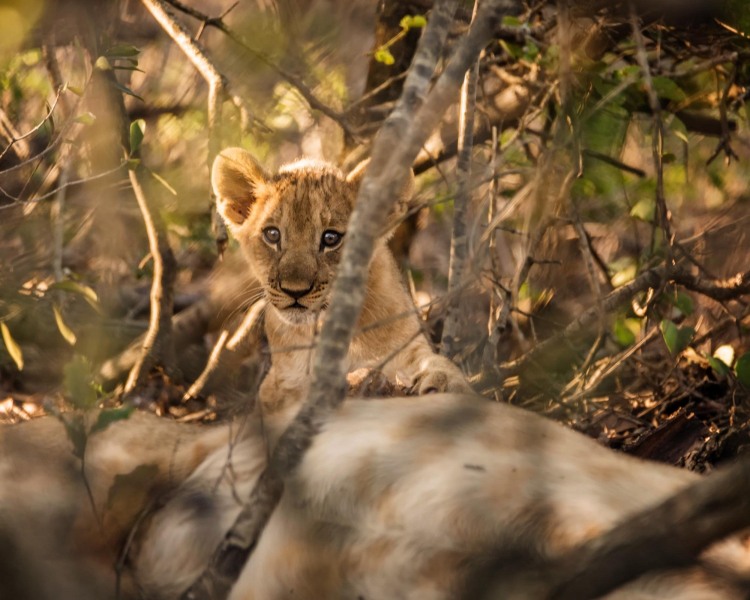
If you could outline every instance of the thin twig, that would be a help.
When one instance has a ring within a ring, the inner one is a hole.
[[[64,86],[59,86],[57,90],[54,100],[47,113],[39,123],[27,132],[17,137],[13,137],[7,146],[0,154],[0,161],[7,153],[16,143],[32,135],[46,124],[52,116],[56,108],[61,95],[65,89]]]
[[[208,361],[201,374],[185,393],[183,397],[183,402],[193,398],[197,398],[203,395],[210,383],[237,366],[238,359],[242,358],[244,349],[249,345],[247,339],[256,339],[260,332],[260,326],[266,305],[266,300],[260,300],[251,306],[236,331],[230,338],[228,330],[222,332],[212,351]]]
[[[152,206],[141,185],[139,176],[143,171],[143,167],[129,170],[130,182],[137,201],[146,230],[153,263],[153,276],[150,294],[150,314],[149,325],[138,359],[129,374],[123,391],[126,395],[131,393],[144,382],[154,365],[162,364],[170,374],[174,360],[174,347],[172,343],[172,318],[174,295],[174,287],[177,265],[167,238],[166,228],[162,222],[155,207]]]
[[[671,244],[673,239],[668,208],[667,209],[664,187],[663,158],[664,127],[661,115],[661,105],[653,81],[644,40],[635,6],[631,0],[630,6],[631,14],[631,23],[636,49],[636,59],[640,67],[653,120],[652,143],[652,155],[656,176],[656,217],[654,224],[660,227],[666,246],[669,262],[673,260]],[[654,236],[652,252],[656,250],[656,240]]]

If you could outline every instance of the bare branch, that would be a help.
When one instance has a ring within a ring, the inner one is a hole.
[[[459,114],[458,153],[456,170],[457,188],[454,201],[453,222],[450,251],[448,281],[448,291],[450,295],[443,330],[440,350],[443,355],[452,358],[456,353],[459,341],[459,314],[458,307],[460,295],[454,292],[460,287],[468,251],[467,229],[466,224],[471,192],[471,162],[473,142],[474,121],[479,62],[477,61],[466,73],[462,87]],[[477,2],[475,1],[473,18],[476,19]]]
[[[260,334],[260,325],[263,321],[262,317],[266,304],[266,300],[260,300],[251,306],[240,325],[230,339],[228,330],[223,331],[213,349],[210,357],[202,373],[190,387],[183,396],[183,401],[203,395],[210,384],[237,366],[243,355],[243,350],[250,346],[252,341],[256,341]]]
[[[516,374],[526,365],[534,361],[551,349],[557,347],[566,339],[574,336],[579,332],[596,323],[601,311],[609,313],[632,300],[633,296],[650,288],[659,289],[669,282],[675,283],[719,301],[735,299],[750,293],[750,271],[739,273],[732,277],[724,279],[712,279],[693,274],[682,266],[662,265],[643,272],[631,282],[613,291],[602,298],[601,303],[587,309],[561,331],[541,342],[520,358],[503,364],[500,369],[504,378]],[[479,389],[486,389],[492,382],[481,379],[474,382]]]
[[[690,566],[698,561],[701,553],[710,545],[733,533],[750,526],[750,461],[745,459],[688,487],[657,506],[628,519],[608,532],[572,551],[551,567],[538,572],[520,574],[527,581],[542,582],[533,593],[525,589],[524,599],[583,600],[598,598],[648,572]],[[497,588],[491,597],[510,597]]]
[[[222,105],[225,98],[229,95],[227,79],[218,70],[200,43],[192,38],[188,31],[182,26],[168,10],[165,2],[161,0],[141,0],[145,6],[164,30],[175,42],[208,84],[208,141],[207,172],[209,172],[214,159],[222,147],[221,131]],[[215,202],[212,202],[212,222],[214,230],[214,234],[220,256],[224,251],[228,242],[228,236],[226,227],[215,208]],[[241,102],[238,98],[232,97],[233,102]]]
[[[143,167],[129,170],[129,177],[143,220],[146,230],[153,263],[153,277],[150,295],[150,313],[149,326],[138,359],[130,372],[124,388],[124,393],[129,394],[142,384],[154,365],[162,364],[170,371],[174,362],[174,348],[171,335],[174,294],[174,285],[177,265],[167,238],[166,228],[159,217],[157,210],[150,203],[139,181],[139,173]]]

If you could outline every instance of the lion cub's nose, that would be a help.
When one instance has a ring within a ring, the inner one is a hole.
[[[312,291],[314,283],[305,289],[294,289],[288,288],[281,286],[281,291],[295,300],[297,300],[303,297]]]

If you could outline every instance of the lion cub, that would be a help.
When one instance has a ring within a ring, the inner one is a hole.
[[[347,176],[329,163],[304,160],[285,166],[276,174],[267,173],[246,150],[228,147],[215,160],[212,171],[212,182],[219,210],[244,252],[253,273],[261,284],[268,302],[265,327],[272,356],[272,366],[260,389],[260,404],[273,439],[298,411],[309,383],[312,349],[320,317],[326,310],[348,223],[365,169],[362,164]],[[370,266],[365,302],[348,356],[348,371],[364,367],[381,369],[389,380],[400,379],[419,393],[450,391],[467,392],[469,388],[460,370],[449,360],[434,353],[422,332],[412,303],[403,286],[399,271],[383,237],[377,244]],[[412,186],[410,182],[390,220],[395,222],[409,199]]]

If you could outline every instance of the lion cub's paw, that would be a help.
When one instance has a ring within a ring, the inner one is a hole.
[[[388,379],[382,371],[375,369],[364,367],[347,374],[348,396],[362,398],[385,397],[408,394],[408,390],[398,382],[394,382]]]
[[[419,374],[412,387],[412,392],[421,395],[435,393],[449,392],[456,393],[473,393],[471,388],[457,368],[453,369],[433,368],[435,369],[426,370]]]

